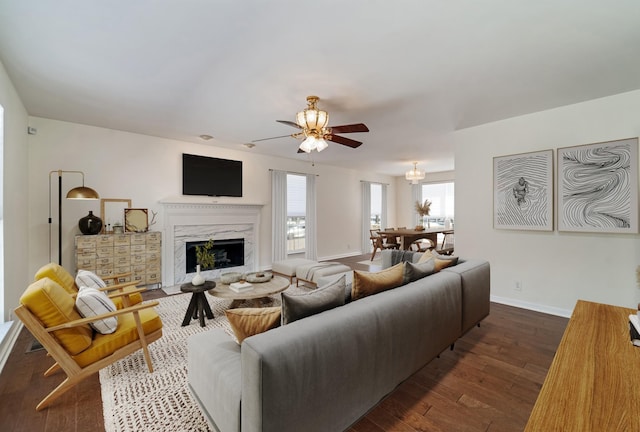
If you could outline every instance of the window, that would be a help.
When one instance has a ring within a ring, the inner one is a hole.
[[[423,222],[424,227],[429,226],[433,228],[446,226],[447,220],[453,228],[454,214],[454,182],[446,182],[444,183],[437,183],[423,184],[421,192],[422,202],[426,199],[431,200],[430,214]]]
[[[287,174],[287,253],[290,254],[305,252],[306,224],[306,177],[301,175]]]
[[[370,229],[381,229],[382,209],[382,184],[371,184],[371,194],[370,217]]]

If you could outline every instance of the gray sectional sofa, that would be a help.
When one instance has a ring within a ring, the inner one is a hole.
[[[398,385],[429,362],[489,314],[490,269],[488,261],[468,260],[434,274],[394,289],[375,294],[245,339],[241,347],[222,330],[215,330],[191,336],[188,341],[188,379],[190,388],[211,424],[219,431],[258,431],[271,432],[302,431],[343,431],[365,414]],[[405,255],[399,259],[417,261],[417,256]],[[382,251],[388,254],[387,263],[393,260],[391,251]]]

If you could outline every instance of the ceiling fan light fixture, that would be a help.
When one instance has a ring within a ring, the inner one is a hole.
[[[317,108],[316,104],[319,99],[316,95],[307,97],[308,107],[302,111],[297,113],[296,118],[296,123],[303,129],[320,131],[326,127],[329,121],[329,116],[327,112]]]
[[[423,180],[425,177],[425,173],[422,171],[417,169],[417,162],[413,162],[414,166],[412,170],[407,171],[405,174],[405,178],[410,181],[411,181],[411,184],[418,184],[418,180]]]
[[[309,153],[315,149],[317,148],[317,141],[318,141],[314,136],[310,135],[300,144],[299,149],[307,153]]]
[[[318,139],[316,143],[316,149],[319,153],[320,152],[328,147],[328,143],[323,139]]]

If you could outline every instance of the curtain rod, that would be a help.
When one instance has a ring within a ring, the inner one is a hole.
[[[289,174],[306,175],[314,175],[317,177],[319,177],[319,174],[315,174],[296,172],[284,170],[281,170],[269,169],[269,171],[281,171],[285,172]]]
[[[390,184],[388,183],[376,182],[364,180],[360,180],[361,183],[365,183],[363,182],[374,184],[378,184],[385,185],[389,186]]]

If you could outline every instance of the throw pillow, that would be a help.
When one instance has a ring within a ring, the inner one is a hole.
[[[427,250],[429,251],[425,251],[420,258],[417,263],[421,263],[426,262],[431,259],[434,258],[435,258],[435,251],[433,250]]]
[[[90,287],[98,289],[106,287],[106,283],[98,276],[94,273],[90,271],[86,270],[78,270],[75,280],[77,287]]]
[[[432,258],[427,261],[420,263],[415,264],[411,262],[406,262],[404,267],[403,284],[415,281],[432,274],[436,272],[435,265],[435,259]]]
[[[245,338],[267,331],[280,325],[281,311],[281,307],[269,307],[267,308],[248,308],[230,309],[225,311],[226,316],[236,337],[239,345]]]
[[[327,285],[305,294],[295,295],[285,293],[281,293],[282,305],[282,325],[340,306],[344,305],[345,301],[345,277],[344,275],[335,281]]]
[[[116,307],[112,300],[104,293],[93,287],[80,286],[76,301],[76,307],[81,316],[85,318],[92,317],[106,313],[116,311]],[[90,326],[99,333],[104,334],[114,333],[117,328],[118,322],[117,317],[114,316],[90,323]]]
[[[372,273],[363,271],[354,271],[352,289],[352,300],[356,300],[374,294],[401,286],[403,282],[403,268],[405,263],[399,263],[395,265],[379,272]]]
[[[436,271],[439,271],[447,267],[453,266],[457,265],[458,259],[458,257],[451,257],[451,259],[444,259],[436,258],[435,261],[435,267]]]

